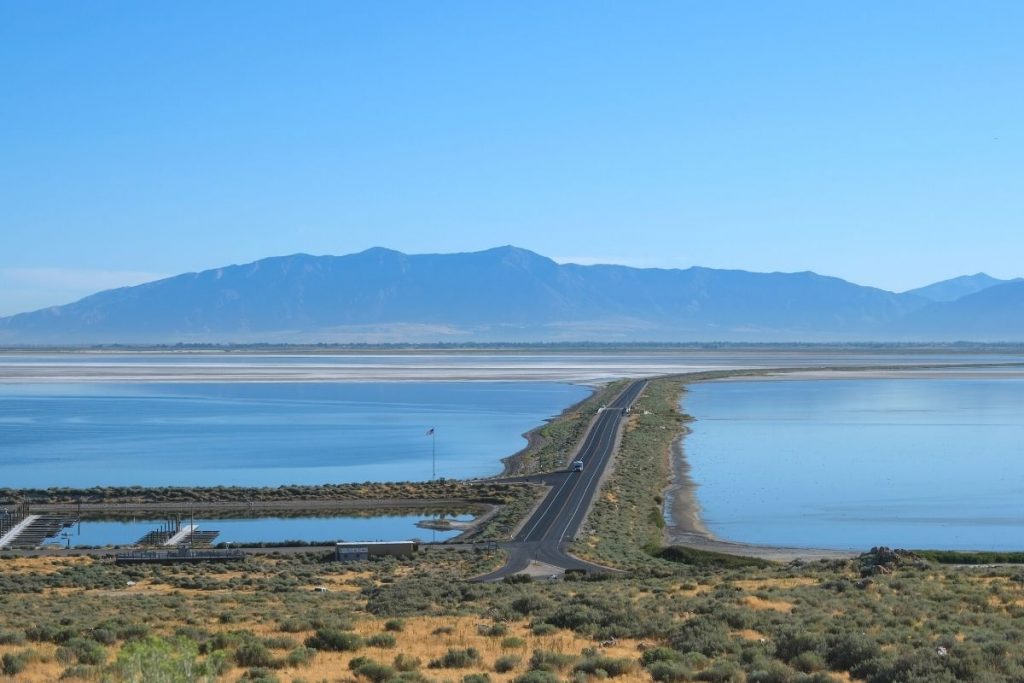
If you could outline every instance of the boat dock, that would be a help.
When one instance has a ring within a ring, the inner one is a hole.
[[[41,546],[46,539],[60,534],[64,529],[77,523],[78,518],[63,515],[22,513],[17,515],[7,515],[2,535],[0,535],[0,548],[33,549]]]

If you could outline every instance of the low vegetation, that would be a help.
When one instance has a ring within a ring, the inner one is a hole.
[[[225,486],[203,487],[116,487],[25,489],[0,488],[0,501],[7,505],[28,504],[112,504],[116,505],[157,503],[222,505],[236,503],[246,505],[254,503],[351,502],[369,501],[380,502],[458,501],[501,504],[514,494],[515,486],[487,481],[440,480],[430,482],[364,483],[314,485],[287,485],[276,487],[239,487]]]
[[[624,681],[863,681],[870,683],[1022,680],[1024,668],[1019,621],[1024,615],[1024,580],[1018,567],[950,567],[915,558],[893,563],[876,552],[858,560],[740,567],[699,555],[678,555],[627,575],[563,581],[514,581],[483,585],[464,580],[493,567],[501,559],[494,552],[433,549],[411,559],[341,564],[328,561],[326,553],[251,557],[244,571],[228,566],[119,566],[93,557],[0,559],[0,666],[4,675],[16,681],[87,680],[126,681],[162,680],[399,681],[580,681],[608,678]]]

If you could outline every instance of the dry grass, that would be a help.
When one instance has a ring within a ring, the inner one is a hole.
[[[51,683],[58,680],[65,667],[57,662],[55,658],[56,646],[48,644],[40,644],[34,643],[29,647],[40,655],[39,660],[34,662],[22,673],[12,678],[5,677],[0,674],[0,679],[16,681],[18,683]],[[0,645],[0,658],[9,653],[15,653],[25,650],[27,646],[12,646]]]
[[[86,566],[92,564],[94,559],[84,556],[58,557],[47,557],[24,557],[4,558],[0,563],[0,571],[9,574],[24,574],[28,573],[49,575],[57,573],[65,568],[78,565]]]
[[[755,611],[772,610],[784,613],[790,613],[794,608],[794,604],[780,600],[768,600],[754,596],[746,596],[743,600],[744,604]]]
[[[762,642],[767,639],[766,635],[758,631],[750,629],[744,629],[737,631],[733,631],[730,635],[744,640],[756,642]]]
[[[348,670],[349,661],[357,656],[370,658],[388,664],[400,653],[419,658],[427,677],[441,680],[456,680],[469,673],[488,673],[492,681],[505,683],[527,670],[529,657],[536,648],[578,656],[586,648],[594,648],[596,644],[569,631],[560,630],[550,635],[537,636],[530,631],[527,620],[507,625],[507,636],[489,637],[478,633],[478,626],[486,623],[475,617],[411,617],[404,620],[404,630],[393,634],[397,642],[394,648],[365,647],[353,653],[322,652],[317,654],[310,665],[297,669],[283,669],[274,673],[284,682],[297,679],[330,681],[354,678]],[[34,662],[16,680],[20,683],[47,683],[58,679],[64,668],[54,658],[55,646],[31,644],[43,657],[43,661]],[[274,623],[255,621],[227,625],[209,624],[210,631],[232,631],[244,629],[262,638],[287,637],[300,642],[314,632],[289,633],[281,632]],[[427,663],[442,656],[450,648],[463,649],[471,647],[477,649],[481,656],[480,664],[466,669],[427,669]],[[635,659],[639,656],[638,641],[622,640],[612,645],[601,647],[601,653],[609,656]],[[364,637],[384,632],[385,619],[364,619],[356,622],[354,631]],[[493,671],[495,662],[500,656],[518,654],[523,660],[514,671],[500,674]],[[650,676],[642,670],[615,679],[624,683],[650,683]],[[523,641],[524,647],[508,649],[502,647],[503,639],[513,635]],[[237,680],[246,669],[234,667],[225,673],[224,680]],[[0,646],[0,654],[22,650],[27,646]],[[108,650],[111,660],[116,658],[119,647],[112,647]],[[451,633],[438,633],[438,629],[451,629]]]
[[[785,578],[775,578],[744,580],[734,580],[730,582],[731,585],[748,591],[754,591],[772,589],[788,589],[799,587],[816,585],[820,583],[820,579],[809,577],[787,577]]]

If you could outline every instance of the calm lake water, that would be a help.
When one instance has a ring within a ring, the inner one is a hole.
[[[762,544],[864,549],[876,545],[918,548],[1023,550],[1024,546],[1024,379],[956,380],[948,379],[720,382],[692,385],[683,400],[683,410],[697,418],[684,445],[706,526],[719,538]]]
[[[437,476],[462,478],[499,474],[502,459],[526,445],[521,435],[589,394],[589,389],[574,385],[538,382],[414,383],[278,383],[0,384],[0,487],[86,487],[98,485],[257,486],[375,481],[417,481],[431,478],[432,441],[426,430],[436,427]]]

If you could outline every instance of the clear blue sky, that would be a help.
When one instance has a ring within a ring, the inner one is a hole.
[[[1024,2],[504,2],[31,2],[0,0],[0,314],[65,302],[104,287],[295,252],[346,254],[379,244],[411,253],[476,250],[511,243],[561,260],[669,267],[699,265],[757,270],[811,270],[897,291],[981,269],[999,277],[1024,275]]]

